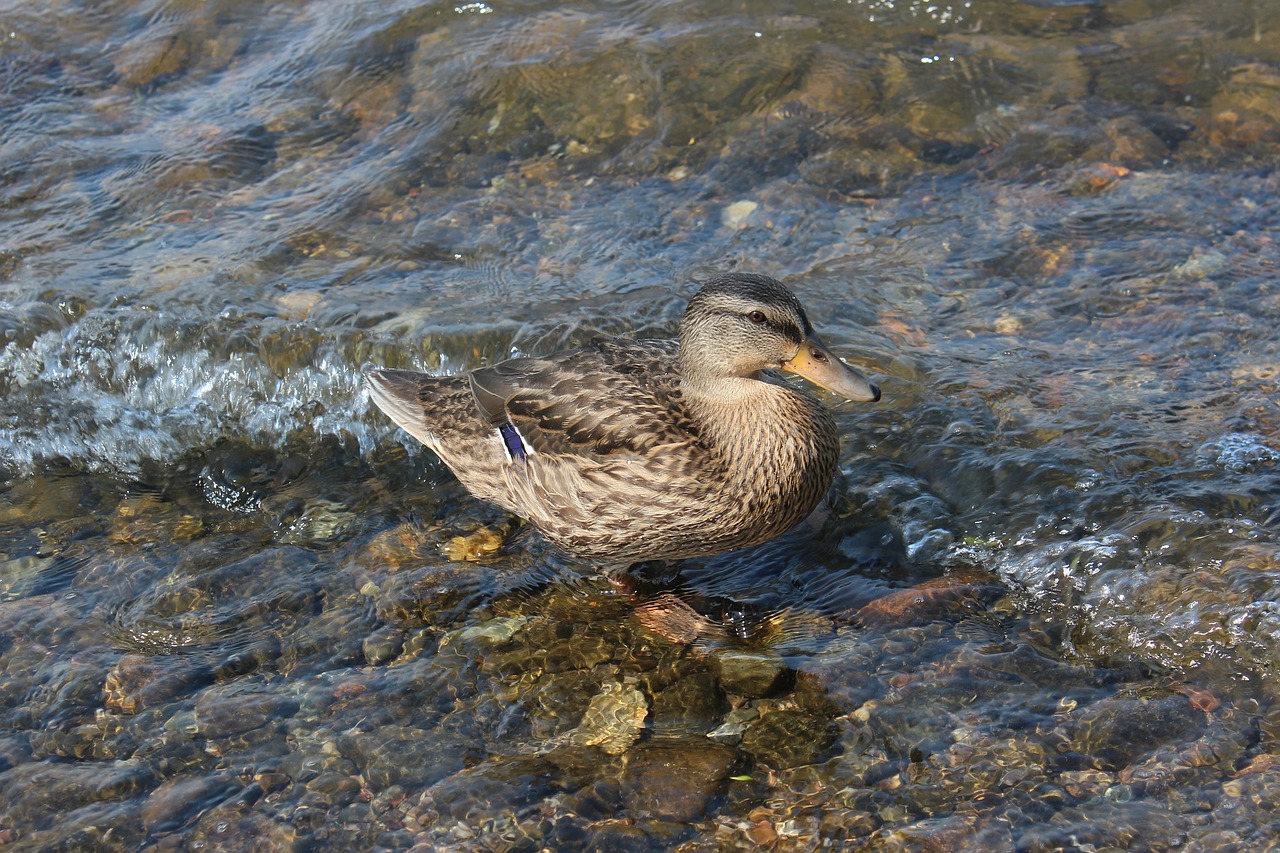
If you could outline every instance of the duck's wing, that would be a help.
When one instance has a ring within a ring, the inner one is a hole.
[[[696,440],[696,431],[680,396],[675,342],[611,340],[547,358],[518,358],[470,373],[471,389],[480,413],[502,435],[512,459],[534,454],[567,457],[617,458],[622,454],[645,456],[658,447]]]
[[[393,369],[380,369],[367,373],[364,383],[373,402],[393,421],[424,444],[440,453],[441,444],[455,443],[460,440],[475,441],[483,438],[483,431],[475,416],[475,405],[464,377],[440,377],[418,372]]]

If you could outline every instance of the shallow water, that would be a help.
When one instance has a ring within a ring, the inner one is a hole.
[[[165,3],[0,7],[0,805],[0,841],[13,849],[613,849],[1257,850],[1280,839],[1280,713],[1274,683],[1280,663],[1280,294],[1275,287],[1280,139],[1280,10],[1268,3],[876,3],[807,4]],[[828,343],[877,377],[886,399],[836,410],[847,440],[829,519],[754,550],[609,581],[467,495],[438,462],[369,408],[359,376],[375,365],[453,372],[518,353],[552,352],[602,333],[669,336],[697,282],[729,268],[771,273],[793,285]]]

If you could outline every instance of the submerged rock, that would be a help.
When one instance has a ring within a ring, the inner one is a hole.
[[[156,781],[154,771],[145,761],[132,760],[69,763],[45,761],[25,764],[6,773],[0,781],[0,787],[10,815],[24,815],[28,821],[38,817],[42,824],[52,815],[66,814],[90,804],[134,796],[154,785]]]
[[[427,789],[413,812],[415,821],[425,827],[450,824],[457,821],[473,827],[525,808],[562,790],[560,774],[555,765],[545,758],[536,755],[488,760],[449,776]]]
[[[212,671],[198,661],[179,657],[155,657],[138,654],[130,654],[122,657],[106,675],[103,691],[103,699],[105,706],[129,714],[172,701],[191,692],[212,679]]]
[[[600,692],[594,696],[588,704],[580,725],[570,733],[569,740],[579,746],[596,746],[608,755],[616,755],[627,751],[639,738],[649,711],[647,698],[636,687],[618,682],[604,684]]]
[[[674,740],[646,742],[628,754],[621,780],[621,795],[627,811],[635,817],[657,817],[683,821],[696,820],[704,814],[713,797],[721,790],[738,759],[736,751],[723,745],[695,741]]]
[[[213,687],[206,690],[197,697],[194,709],[196,724],[203,737],[213,740],[247,732],[272,731],[281,725],[299,709],[298,699],[279,691],[246,680]]]
[[[781,686],[789,670],[782,658],[772,652],[722,648],[713,653],[711,657],[719,677],[720,685],[725,692],[749,698],[759,698],[769,695]]]
[[[775,769],[783,769],[816,762],[836,743],[839,733],[836,724],[828,717],[784,704],[775,703],[760,709],[760,717],[747,723],[740,746],[758,762]]]
[[[196,819],[200,813],[230,796],[242,787],[234,779],[220,775],[176,776],[159,784],[147,797],[141,808],[141,822],[148,832],[154,834],[171,832]]]
[[[198,517],[183,511],[182,507],[151,495],[124,498],[116,507],[109,536],[113,541],[130,544],[141,544],[176,541],[190,541],[204,532],[204,522]]]
[[[651,720],[655,736],[672,735],[693,735],[704,734],[716,728],[725,712],[729,709],[725,694],[715,674],[707,669],[699,667],[653,695]]]
[[[1157,745],[1181,738],[1204,724],[1204,714],[1196,709],[1188,697],[1180,693],[1159,694],[1148,697],[1126,693],[1094,703],[1082,709],[1075,717],[1072,744],[1077,751],[1091,758],[1101,769],[1119,769]]]
[[[451,538],[443,547],[443,553],[449,559],[455,561],[475,562],[494,555],[500,550],[510,532],[509,528],[497,529],[490,527],[482,527],[470,534]]]

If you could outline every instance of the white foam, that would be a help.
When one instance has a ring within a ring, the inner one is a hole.
[[[1211,464],[1236,473],[1244,473],[1265,465],[1274,464],[1280,460],[1280,452],[1264,443],[1259,435],[1239,432],[1233,432],[1214,438],[1202,444],[1197,453],[1198,460],[1203,464]]]
[[[257,326],[224,316],[203,323],[152,311],[96,309],[62,330],[43,332],[26,343],[14,339],[0,353],[0,384],[6,385],[0,405],[0,462],[16,473],[29,473],[54,459],[90,471],[130,476],[151,463],[164,463],[225,438],[238,438],[277,448],[302,429],[352,442],[365,453],[394,428],[370,413],[361,385],[362,367],[349,355],[356,350],[356,333],[349,330],[327,333],[280,321],[254,321]],[[284,355],[269,352],[272,333],[300,351]],[[289,365],[281,371],[271,365],[278,360]],[[290,328],[307,334],[289,335]]]

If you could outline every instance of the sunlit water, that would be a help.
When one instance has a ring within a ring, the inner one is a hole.
[[[1280,220],[1280,10],[1267,3],[746,3],[539,4],[200,3],[0,6],[0,842],[16,849],[683,849],[1265,849],[1280,836],[1280,717],[1273,683],[1280,665],[1280,292],[1275,283]],[[607,580],[468,496],[436,460],[369,408],[359,377],[375,365],[454,372],[515,354],[555,351],[602,334],[670,335],[697,282],[727,268],[772,273],[794,286],[825,339],[883,385],[882,403],[837,407],[847,444],[829,519],[751,552]]]

